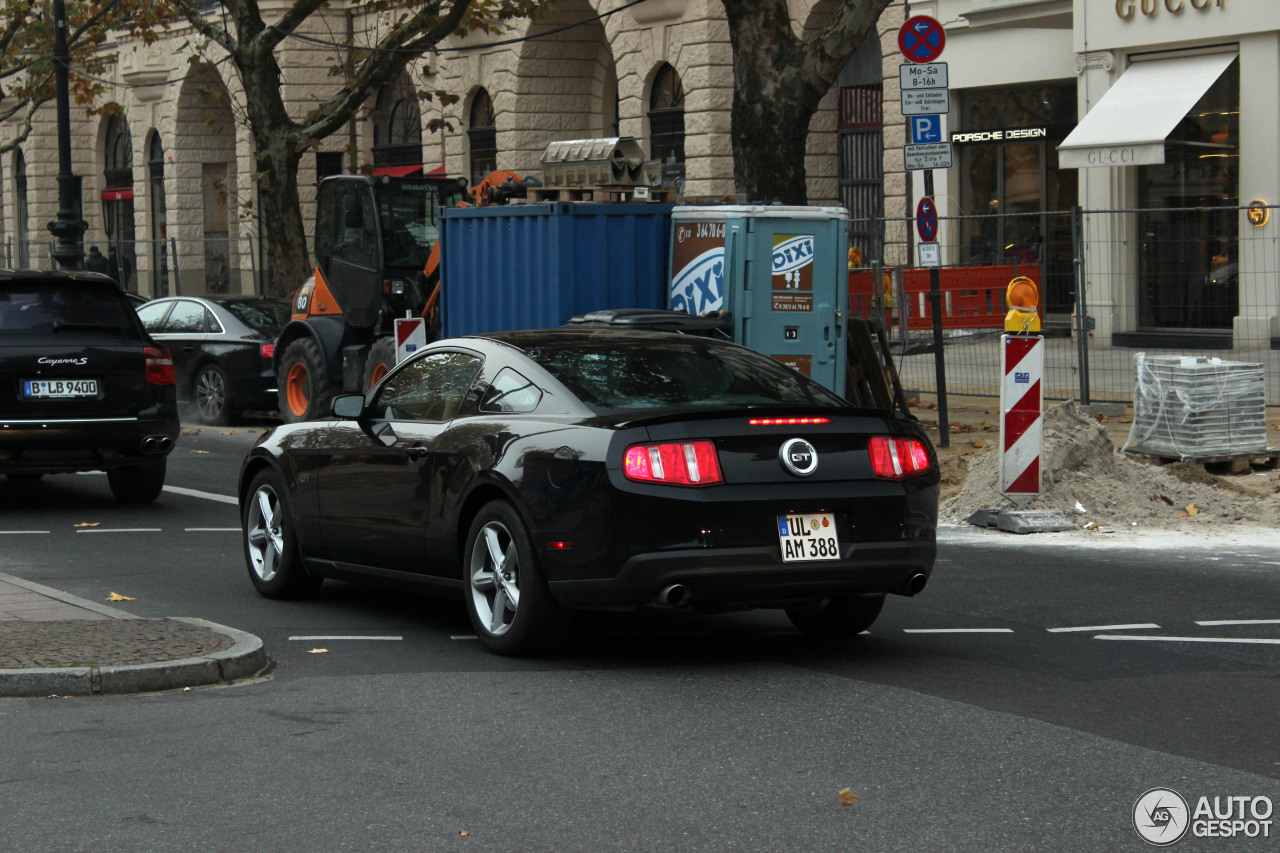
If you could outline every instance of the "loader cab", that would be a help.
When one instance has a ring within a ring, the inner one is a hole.
[[[439,234],[440,211],[465,199],[465,183],[454,179],[347,175],[325,178],[319,189],[315,238],[316,265],[351,327],[372,327],[383,316],[403,316],[406,311],[419,311],[425,299],[416,274],[423,269]]]

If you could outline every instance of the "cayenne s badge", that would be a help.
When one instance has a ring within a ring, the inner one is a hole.
[[[784,468],[796,476],[803,477],[811,475],[816,469],[818,462],[818,456],[815,448],[804,439],[795,438],[789,440],[783,444],[779,452],[779,458]]]

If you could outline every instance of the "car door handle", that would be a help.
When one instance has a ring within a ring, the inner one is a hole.
[[[421,446],[412,446],[405,450],[406,455],[411,459],[421,459],[426,457],[430,453],[429,448]]]

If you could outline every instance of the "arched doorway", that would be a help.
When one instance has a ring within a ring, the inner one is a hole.
[[[407,74],[402,72],[395,82],[382,86],[378,93],[373,117],[374,127],[373,159],[375,170],[402,175],[421,169],[423,158],[421,113],[416,92]],[[414,170],[405,171],[407,166],[414,166]]]
[[[108,271],[125,290],[136,291],[136,235],[134,218],[133,151],[128,122],[121,113],[114,113],[107,120],[104,150],[104,180],[106,189],[102,191],[104,222],[109,248],[108,256],[112,263]]]
[[[18,268],[23,269],[31,267],[30,259],[28,221],[29,217],[27,179],[25,160],[22,149],[14,151],[13,162],[14,186],[14,230],[16,243],[13,263]]]
[[[684,111],[685,97],[681,80],[678,74],[670,64],[663,63],[655,74],[651,88],[647,115],[649,128],[650,157],[661,162],[663,186],[676,186],[684,180]]]
[[[492,171],[497,170],[497,148],[495,118],[493,104],[487,91],[481,87],[476,93],[473,99],[469,115],[468,131],[470,178],[473,186],[477,185]]]
[[[152,268],[155,272],[154,289],[154,296],[169,296],[167,233],[167,215],[164,185],[164,153],[159,133],[152,131],[148,147],[148,168],[151,232],[151,254]]]
[[[178,98],[171,148],[183,166],[166,176],[174,204],[165,206],[169,253],[168,262],[174,292],[219,294],[253,291],[252,280],[251,245],[238,239],[242,227],[235,213],[240,202],[237,184],[235,120],[229,91],[215,68],[198,64],[184,79]]]

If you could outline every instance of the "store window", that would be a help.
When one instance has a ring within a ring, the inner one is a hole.
[[[685,159],[684,144],[684,93],[679,75],[671,65],[664,63],[655,76],[650,96],[650,108],[647,114],[650,134],[650,157],[662,163],[662,184],[668,186],[676,186],[683,180]]]
[[[1239,59],[1232,63],[1166,139],[1164,164],[1138,167],[1139,199],[1139,327],[1147,329],[1230,329],[1238,310],[1239,186]]]
[[[1056,148],[1076,124],[1076,85],[1056,84],[964,93],[961,99],[961,130],[952,134],[958,164],[961,263],[970,264],[995,264],[1033,267],[1026,271],[1037,273],[1045,293],[1046,313],[1070,314],[1074,299],[1070,209],[1078,203],[1076,170],[1059,168]]]
[[[468,138],[470,150],[471,185],[476,186],[491,172],[497,169],[496,161],[497,153],[495,118],[493,103],[486,90],[480,88],[475,95],[471,106],[468,130]]]

